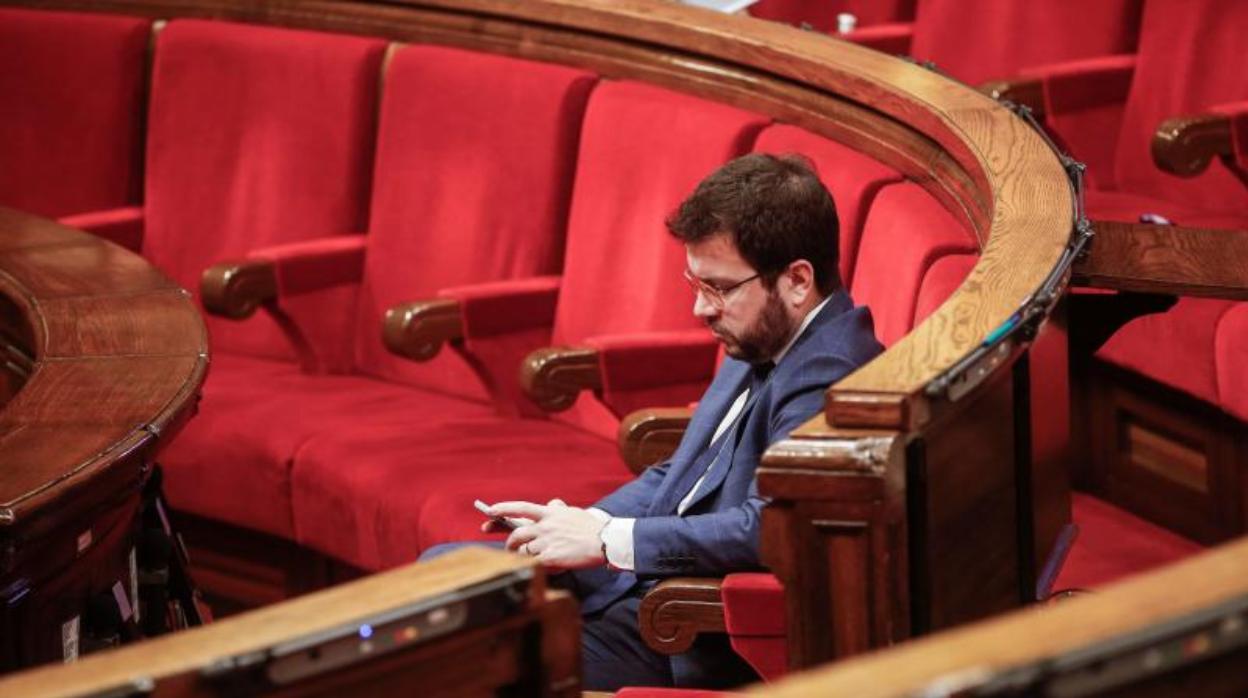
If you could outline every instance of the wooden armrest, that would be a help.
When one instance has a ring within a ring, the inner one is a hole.
[[[1248,300],[1248,231],[1193,228],[1176,226],[1095,221],[1095,237],[1087,255],[1077,260],[1073,268],[1072,283],[1076,285],[1127,291]]]
[[[1045,119],[1043,82],[1040,78],[1030,77],[1017,77],[1006,80],[995,80],[987,82],[979,86],[980,91],[997,100],[1007,100],[1016,104],[1028,107],[1037,120]]]
[[[416,361],[426,361],[434,357],[446,342],[461,340],[464,335],[460,302],[452,299],[436,299],[404,303],[386,310],[382,328],[383,342],[390,352]]]
[[[639,630],[646,645],[660,654],[673,655],[688,651],[699,633],[726,633],[721,591],[722,578],[672,578],[659,583],[642,599],[639,610]]]
[[[621,455],[630,470],[638,474],[650,465],[667,459],[676,449],[692,417],[692,410],[688,408],[656,408],[636,411],[626,416],[621,423],[618,434],[618,442]]]
[[[542,409],[549,412],[558,412],[570,408],[581,390],[601,390],[602,386],[597,350],[580,347],[549,347],[532,352],[525,359],[521,368],[520,381],[525,394]]]
[[[203,272],[200,283],[201,299],[205,309],[211,314],[238,320],[251,316],[260,305],[277,300],[278,288],[275,265],[270,261],[261,259],[249,259],[240,261],[224,262],[211,266]]]
[[[1233,151],[1231,118],[1222,114],[1199,114],[1166,119],[1158,128],[1151,142],[1151,152],[1155,164],[1164,171],[1182,177],[1193,177],[1205,171],[1214,156],[1231,156]]]

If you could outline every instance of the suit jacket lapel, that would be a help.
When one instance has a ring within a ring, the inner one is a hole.
[[[710,461],[702,456],[708,452],[714,432],[735,400],[745,388],[750,378],[749,365],[742,362],[726,361],[717,378],[700,403],[681,451],[674,458],[663,487],[652,504],[650,512],[658,515],[674,513],[676,506],[702,474]]]

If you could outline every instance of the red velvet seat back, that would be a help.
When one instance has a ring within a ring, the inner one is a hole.
[[[149,20],[115,16],[0,9],[0,134],[0,204],[47,216],[60,216],[135,204],[140,194],[142,102],[150,24]]]
[[[921,285],[933,265],[944,256],[959,254],[976,254],[977,246],[971,234],[928,193],[916,183],[887,185],[876,198],[867,217],[851,290],[855,303],[868,306],[872,312],[877,336],[885,346],[890,346],[911,330],[915,323]],[[941,293],[952,292],[952,277],[941,276]],[[935,307],[929,302],[923,306],[926,313]],[[936,289],[931,289],[931,297],[937,297]]]
[[[592,74],[562,66],[432,46],[412,46],[397,52],[387,70],[381,116],[365,276],[355,334],[355,354],[360,371],[428,388],[485,399],[478,380],[456,352],[444,351],[430,363],[416,363],[388,355],[380,341],[380,320],[386,308],[403,301],[434,297],[443,287],[559,273],[565,229],[584,105],[597,79]]]
[[[666,232],[664,220],[703,178],[727,161],[746,152],[767,119],[756,114],[644,84],[624,81],[601,83],[591,97],[585,116],[569,223],[563,278],[557,310],[553,344],[576,345],[593,336],[697,328],[702,324],[692,314],[693,298],[682,275],[686,265],[683,246]],[[578,417],[575,411],[566,417],[613,438],[615,420]]]
[[[1141,0],[1045,0],[918,0],[911,54],[918,59],[934,61],[940,69],[958,79],[973,85],[989,79],[1009,77],[1018,73],[1021,68],[1079,58],[1130,52],[1134,49],[1139,23]]]
[[[894,170],[844,145],[790,125],[777,124],[768,127],[759,135],[753,151],[777,154],[798,153],[810,158],[816,167],[821,180],[831,193],[836,205],[840,225],[839,236],[839,270],[842,281],[847,287],[851,282],[863,224],[874,197],[885,183],[900,181],[901,175]]]
[[[257,247],[359,231],[365,228],[379,73],[385,42],[337,35],[195,20],[174,20],[158,36],[151,92],[147,154],[145,255],[187,289],[197,289],[202,269],[223,259],[238,258]],[[288,343],[265,312],[243,323],[208,318],[214,350],[273,357],[289,357]]]
[[[1181,178],[1164,173],[1153,164],[1149,145],[1158,125],[1167,118],[1201,112],[1214,105],[1248,99],[1248,4],[1240,0],[1149,0],[1141,32],[1138,63],[1126,107],[1116,157],[1116,179],[1118,189],[1214,213],[1241,216],[1248,215],[1248,189],[1216,159],[1198,178]]]
[[[858,26],[904,21],[914,18],[915,0],[761,0],[748,9],[752,16],[796,25],[807,24],[819,31],[832,32],[836,30],[838,13],[848,13],[854,15]]]

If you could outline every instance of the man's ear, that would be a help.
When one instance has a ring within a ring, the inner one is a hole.
[[[815,276],[813,266],[810,262],[804,259],[798,259],[791,263],[786,269],[782,276],[787,287],[786,293],[789,301],[793,306],[800,306],[816,293]]]

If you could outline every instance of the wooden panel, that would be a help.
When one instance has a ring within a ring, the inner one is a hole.
[[[1225,230],[1097,221],[1095,225],[1096,237],[1089,254],[1076,264],[1074,279],[1079,285],[1130,291],[1225,298],[1248,299],[1248,230]]]
[[[1128,371],[1095,360],[1089,371],[1087,405],[1091,432],[1097,436],[1091,443],[1092,487],[1107,499],[1143,517],[1203,543],[1214,543],[1245,533],[1244,495],[1248,480],[1248,426],[1201,401]]]
[[[955,419],[937,424],[923,434],[923,462],[910,465],[923,468],[923,488],[910,481],[909,496],[922,500],[923,516],[920,521],[910,520],[911,534],[923,540],[922,548],[912,550],[912,556],[922,556],[929,613],[925,621],[926,629],[938,630],[1016,607],[1020,604],[1019,523],[1016,510],[1014,421],[1012,385],[1010,380],[1000,380],[976,397]],[[922,525],[922,534],[913,530]]]

